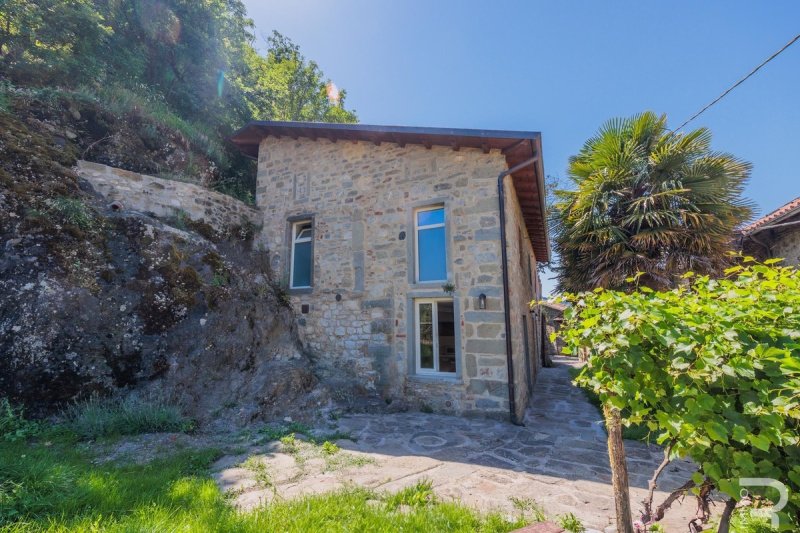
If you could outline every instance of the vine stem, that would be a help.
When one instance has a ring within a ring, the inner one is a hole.
[[[654,472],[653,476],[648,482],[648,494],[646,499],[642,501],[644,508],[642,519],[643,524],[649,524],[653,522],[652,508],[655,490],[657,489],[657,481],[662,472],[671,462],[670,457],[672,448],[675,442],[674,438],[664,450],[664,457],[662,461]]]

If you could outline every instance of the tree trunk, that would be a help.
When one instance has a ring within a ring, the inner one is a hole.
[[[730,525],[730,521],[737,502],[732,498],[727,501],[724,509],[722,514],[720,518],[720,522],[716,533],[729,533]]]
[[[604,405],[604,413],[608,435],[608,445],[609,459],[612,472],[612,481],[616,512],[617,533],[634,533],[630,500],[628,474],[622,434],[622,425],[619,410],[608,405]]]

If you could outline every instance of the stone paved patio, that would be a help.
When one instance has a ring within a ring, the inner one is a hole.
[[[217,481],[223,489],[233,491],[238,505],[247,509],[278,496],[288,498],[304,494],[328,491],[352,483],[382,491],[394,491],[424,478],[430,479],[438,496],[444,499],[454,499],[483,510],[498,510],[514,513],[511,497],[534,499],[551,517],[572,511],[587,527],[603,530],[613,525],[614,512],[605,438],[599,412],[570,381],[567,362],[560,361],[555,368],[542,369],[523,428],[505,422],[419,413],[348,416],[339,421],[339,429],[352,435],[357,441],[337,441],[349,460],[331,469],[323,457],[311,457],[300,465],[276,443],[252,451],[270,475],[269,487],[256,483],[252,470],[238,466],[248,455],[224,457],[217,465]],[[646,493],[647,481],[663,455],[659,447],[626,440],[634,510]],[[675,461],[661,476],[660,489],[669,490],[682,484],[692,473],[692,465],[687,461]],[[688,500],[681,506],[676,504],[665,523],[668,531],[686,531],[686,524],[694,509],[693,501]],[[658,492],[655,501],[660,501],[666,493]]]

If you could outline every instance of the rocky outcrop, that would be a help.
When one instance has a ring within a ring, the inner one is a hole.
[[[177,402],[200,421],[215,419],[238,422],[311,412],[310,408],[328,405],[331,395],[318,376],[320,372],[299,343],[283,292],[272,282],[265,253],[251,250],[250,233],[233,231],[223,234],[201,221],[182,218],[158,217],[111,205],[73,172],[76,151],[42,131],[0,112],[0,364],[0,396],[26,405],[30,412],[44,414],[90,394],[149,389]],[[324,375],[338,384],[336,376]]]

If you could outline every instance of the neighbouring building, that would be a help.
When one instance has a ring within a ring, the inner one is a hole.
[[[352,372],[390,401],[399,397],[440,412],[490,414],[520,421],[542,361],[542,328],[540,315],[531,313],[530,302],[541,295],[536,261],[548,261],[550,253],[544,207],[544,177],[540,133],[524,132],[285,122],[251,122],[232,136],[233,143],[258,161],[256,203],[264,218],[259,243],[268,249],[273,273],[282,279],[296,313],[302,340],[317,356]]]
[[[739,233],[741,248],[744,252],[760,259],[775,258],[785,258],[783,265],[800,265],[800,198],[797,198],[741,229]]]
[[[552,301],[542,301],[540,304],[543,322],[543,340],[544,360],[547,365],[551,364],[553,357],[562,355],[562,351],[565,345],[563,340],[559,334],[563,321],[563,317],[566,305],[561,303],[557,303]],[[555,334],[555,340],[551,340],[551,336]]]

